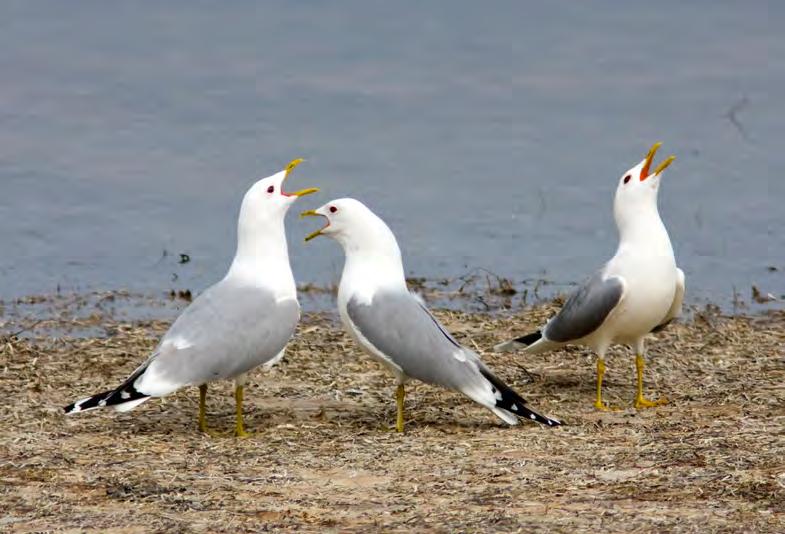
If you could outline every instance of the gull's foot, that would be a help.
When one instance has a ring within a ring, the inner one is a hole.
[[[620,409],[611,407],[606,403],[601,401],[595,401],[593,405],[594,405],[595,409],[606,412],[616,412],[620,411]]]
[[[386,432],[405,433],[404,428],[398,426],[397,422],[392,424],[388,423],[384,423],[380,425],[380,430]]]
[[[400,428],[397,424],[384,424],[381,429],[384,431],[389,432],[401,433],[405,433],[405,429],[401,426]]]
[[[651,408],[667,404],[668,402],[667,398],[661,398],[655,401],[646,400],[643,396],[639,396],[635,399],[634,406],[637,409]]]
[[[255,432],[249,432],[244,429],[237,429],[235,432],[235,437],[238,439],[246,439],[254,436]]]
[[[212,438],[229,438],[234,437],[238,439],[245,439],[253,436],[255,434],[252,432],[248,432],[244,429],[231,431],[222,431],[206,428],[204,429],[200,429],[200,433],[201,432]]]
[[[255,432],[250,432],[246,431],[243,419],[238,419],[235,425],[234,434],[235,438],[240,439],[246,439],[253,436]]]

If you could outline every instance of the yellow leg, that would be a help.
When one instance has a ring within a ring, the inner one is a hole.
[[[404,432],[404,406],[405,392],[404,385],[400,384],[397,388],[396,393],[397,409],[397,413],[396,430],[400,433]]]
[[[650,401],[644,398],[643,393],[643,375],[645,364],[644,358],[642,354],[637,354],[636,357],[637,383],[637,395],[634,404],[635,408],[639,409],[653,407],[663,405],[669,401],[665,398],[661,398],[655,401]]]
[[[597,362],[597,376],[596,395],[596,399],[594,405],[596,409],[604,411],[608,411],[609,407],[603,402],[602,397],[602,383],[606,368],[604,360],[602,357],[598,357]]]
[[[236,418],[235,435],[239,438],[246,438],[252,435],[245,431],[243,421],[243,386],[237,385],[235,389],[236,413]]]

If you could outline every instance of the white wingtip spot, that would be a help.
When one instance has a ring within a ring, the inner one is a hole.
[[[530,418],[533,420],[536,420],[536,418],[535,414],[530,414]]]
[[[80,403],[84,401],[78,401],[80,402],[75,403],[73,407],[67,412],[65,413],[69,414],[72,414],[77,413],[81,411]]]

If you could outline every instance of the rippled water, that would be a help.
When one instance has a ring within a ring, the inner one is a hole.
[[[429,277],[454,277],[478,266],[517,280],[542,277],[564,283],[580,279],[614,252],[616,237],[610,207],[618,175],[641,159],[653,141],[664,140],[663,153],[679,157],[664,178],[660,207],[688,280],[690,300],[730,301],[734,286],[747,299],[752,284],[776,295],[785,294],[785,149],[785,41],[782,37],[785,3],[647,2],[621,8],[619,3],[346,2],[200,3],[19,2],[0,3],[0,298],[44,292],[125,287],[149,292],[177,287],[202,288],[223,275],[233,253],[235,220],[242,194],[255,178],[273,173],[293,157],[309,158],[291,180],[299,186],[321,185],[323,194],[303,199],[296,208],[306,209],[338,196],[356,196],[386,218],[401,241],[408,273]],[[315,222],[289,220],[292,261],[299,282],[329,283],[338,279],[343,258],[336,244],[323,239],[304,246],[301,239]],[[192,261],[179,265],[179,253],[187,253]]]

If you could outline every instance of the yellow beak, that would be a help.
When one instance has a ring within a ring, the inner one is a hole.
[[[329,219],[327,224],[323,227],[313,232],[305,237],[303,241],[307,242],[320,235],[321,235],[323,230],[329,226]],[[305,210],[300,215],[300,219],[309,216],[319,216],[323,217],[325,216],[320,214],[313,210]]]
[[[669,156],[658,165],[654,172],[655,176],[659,174],[667,168],[676,158],[674,155],[670,155],[672,156]]]
[[[640,176],[641,182],[650,176],[649,170],[654,158],[655,154],[662,144],[661,142],[655,142],[649,151],[644,161]],[[653,174],[656,175],[660,174],[666,168],[675,160],[675,156],[671,155],[660,163],[656,168]]]
[[[293,196],[298,197],[307,195],[313,193],[318,192],[320,188],[308,188],[293,192],[281,192],[285,196]],[[285,170],[285,175],[282,184],[286,181],[295,167],[306,160],[299,158],[292,161],[286,165]]]
[[[641,181],[645,180],[649,175],[649,170],[654,157],[657,151],[663,143],[657,141],[651,148],[645,158],[643,166],[641,169],[640,178]]]

